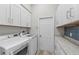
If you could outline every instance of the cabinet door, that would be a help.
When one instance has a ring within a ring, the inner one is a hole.
[[[73,10],[71,12],[72,12],[72,15],[74,17],[74,19],[72,19],[73,22],[77,20],[79,20],[79,5],[77,4],[75,4]],[[74,16],[73,15],[74,15]]]
[[[66,23],[67,21],[66,11],[68,10],[67,5],[59,5],[59,6],[56,13],[56,19],[58,22],[58,26],[60,26]]]
[[[74,8],[75,5],[74,4],[68,4],[64,6],[65,7],[66,11],[65,11],[66,21],[64,21],[65,22],[65,24],[71,23],[72,22],[72,19],[75,19],[75,8]],[[66,6],[66,7],[65,6]]]
[[[59,5],[59,6],[56,13],[56,19],[60,21],[58,21],[58,25],[61,25],[59,26],[70,23],[72,20],[73,18],[74,20],[74,12],[73,8],[74,10],[74,5],[70,4],[65,4],[63,5]]]
[[[27,13],[25,9],[21,9],[21,26],[27,27]]]
[[[21,9],[21,26],[27,27],[31,27],[31,14],[25,9]]]
[[[29,43],[29,55],[34,55],[36,53],[37,49],[37,37],[35,37],[32,39],[31,40]]]
[[[18,5],[12,4],[11,7],[11,20],[13,25],[18,26],[20,25],[20,7]]]
[[[28,11],[27,18],[27,27],[31,27],[31,15]]]
[[[70,4],[68,5],[69,7],[68,6],[69,12],[69,16],[68,14],[69,18],[68,21],[67,19],[68,23],[70,23],[75,20],[76,20],[77,17],[75,16],[77,15],[75,11],[78,9],[74,7],[76,7],[76,5],[74,4]],[[70,20],[70,21],[69,22],[69,20]]]
[[[8,4],[0,4],[0,24],[6,24],[4,25],[8,24],[8,19],[10,19],[10,9]]]
[[[79,5],[77,4],[72,4],[70,8],[70,15],[72,22],[77,21],[75,20],[79,20],[79,11],[78,13],[79,9]]]

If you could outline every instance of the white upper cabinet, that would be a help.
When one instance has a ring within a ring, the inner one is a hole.
[[[20,26],[20,7],[18,5],[12,4],[11,7],[11,18],[12,24],[16,26]]]
[[[22,8],[21,11],[21,26],[27,27],[31,27],[31,15],[27,10]]]
[[[27,27],[25,26],[27,26],[27,13],[25,9],[21,9],[21,26]]]
[[[75,18],[71,20],[74,21],[79,20],[79,5],[77,4],[75,5],[74,6],[74,7],[72,11],[72,16],[74,17]],[[74,14],[73,12],[74,10]],[[73,16],[73,15],[74,15],[75,16]]]
[[[67,5],[59,5],[57,10],[56,15],[57,25],[59,26],[64,24],[67,20],[66,18],[67,18],[66,12],[68,8],[67,9]],[[64,22],[64,23],[63,24],[63,22]]]
[[[28,11],[27,14],[27,27],[31,27],[31,15]]]
[[[11,4],[12,5],[8,4],[0,4],[0,24],[3,25],[16,26],[27,27],[31,27],[31,11],[30,13],[29,9],[25,8],[21,5]]]
[[[56,13],[56,19],[58,22],[57,26],[59,26],[72,22],[73,19],[76,19],[76,5],[72,4],[61,4],[63,5],[59,5],[59,6]]]
[[[6,24],[4,25],[8,24],[10,17],[10,11],[9,13],[10,9],[10,5],[6,4],[0,4],[0,24]]]

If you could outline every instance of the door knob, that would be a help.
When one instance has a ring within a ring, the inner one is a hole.
[[[42,37],[42,35],[39,36]]]

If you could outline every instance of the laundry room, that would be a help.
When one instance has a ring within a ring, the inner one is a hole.
[[[79,55],[79,19],[78,21],[79,17],[79,13],[78,11],[79,9],[79,5],[77,4],[0,4],[0,55]]]

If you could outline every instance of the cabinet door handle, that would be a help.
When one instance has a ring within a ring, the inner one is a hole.
[[[8,16],[8,22],[10,25],[11,21],[11,20]]]
[[[11,20],[11,24],[13,24],[13,17]]]
[[[39,36],[42,37],[42,35]]]
[[[73,16],[72,15],[73,8],[70,8],[70,17],[75,17]]]
[[[69,16],[70,12],[68,10],[66,13],[66,18],[69,19]]]
[[[12,25],[13,23],[13,18],[12,20]]]
[[[9,16],[8,18],[8,24],[9,22]]]
[[[66,13],[66,17],[68,20],[68,10]]]

